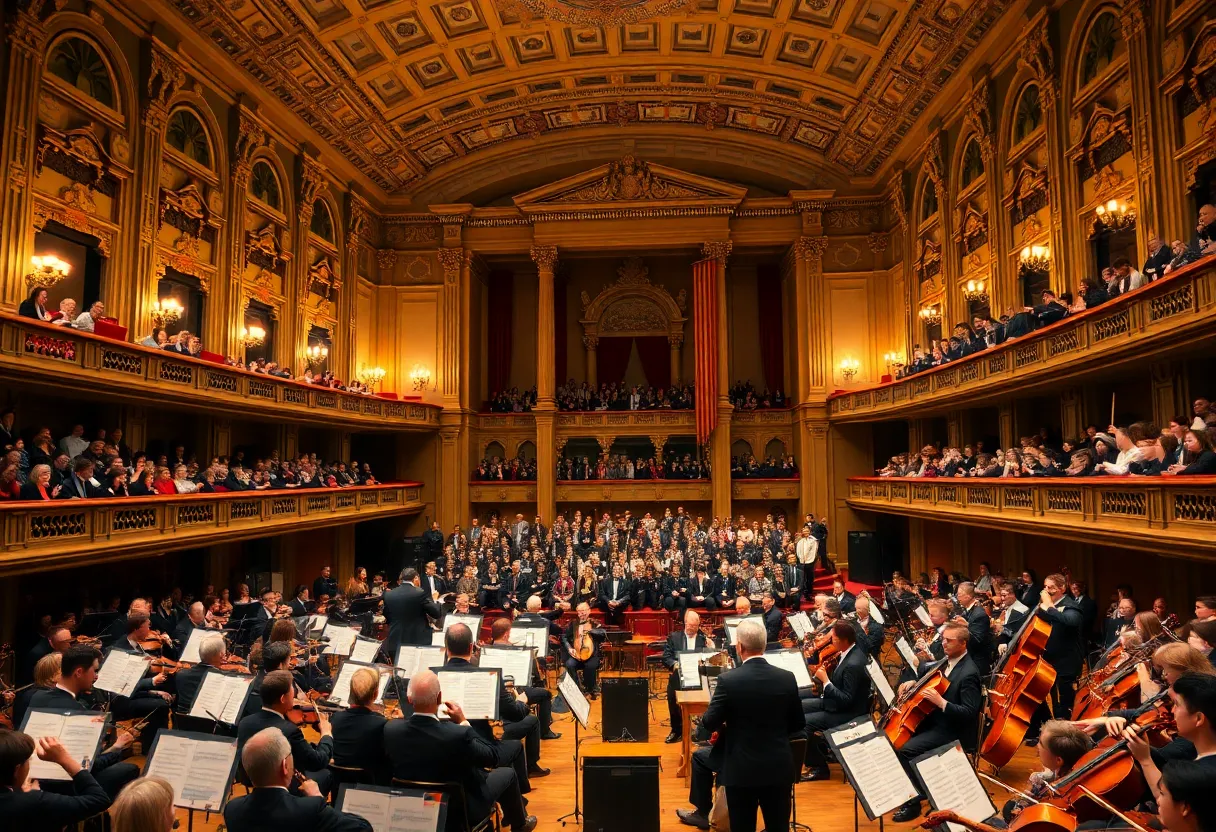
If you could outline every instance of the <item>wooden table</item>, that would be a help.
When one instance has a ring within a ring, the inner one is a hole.
[[[692,719],[704,713],[707,709],[710,697],[707,691],[703,688],[695,690],[676,691],[676,700],[680,709],[682,729],[681,742],[681,760],[676,772],[677,776],[683,776],[687,782],[691,772],[692,736]]]

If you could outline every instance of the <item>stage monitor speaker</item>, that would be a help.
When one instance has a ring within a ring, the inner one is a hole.
[[[899,564],[893,561],[893,553],[883,546],[880,538],[875,532],[865,531],[849,531],[848,536],[848,552],[849,558],[848,571],[849,579],[856,582],[872,585],[882,585],[885,579],[889,579],[892,571],[899,568]]]
[[[607,741],[626,740],[640,742],[648,742],[649,722],[648,715],[649,697],[648,680],[644,677],[601,678],[602,694],[602,738]]]
[[[407,568],[413,568],[417,570],[419,575],[423,574],[425,564],[429,558],[429,549],[423,536],[407,537],[401,539],[395,548],[397,557],[398,571]],[[395,581],[398,575],[392,575],[391,580]]]
[[[583,760],[583,832],[658,832],[660,825],[659,802],[659,775],[658,760],[654,757],[601,758],[589,756]]]

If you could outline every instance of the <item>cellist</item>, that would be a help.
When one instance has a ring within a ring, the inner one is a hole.
[[[914,782],[911,761],[923,753],[958,740],[964,749],[970,752],[975,746],[979,712],[983,702],[980,670],[968,652],[969,627],[963,622],[951,621],[943,627],[941,635],[944,663],[930,664],[922,662],[918,675],[922,677],[941,669],[948,683],[944,694],[932,687],[917,692],[939,710],[922,721],[913,736],[896,752]],[[915,798],[902,805],[892,819],[899,824],[910,821],[921,815],[921,799]],[[900,685],[900,693],[905,694],[916,682],[908,681]]]

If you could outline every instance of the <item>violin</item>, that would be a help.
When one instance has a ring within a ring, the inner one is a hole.
[[[158,656],[159,657],[153,657],[150,666],[159,672],[168,675],[173,675],[183,668],[191,666],[190,664]]]

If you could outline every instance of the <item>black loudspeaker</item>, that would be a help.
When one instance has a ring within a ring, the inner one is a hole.
[[[422,536],[416,537],[406,537],[401,539],[395,548],[396,560],[399,565],[396,569],[415,568],[421,576],[424,572],[424,567],[429,557],[429,549]],[[394,574],[390,578],[395,581],[398,576]]]
[[[885,580],[889,580],[891,573],[900,566],[894,559],[893,553],[888,550],[875,532],[865,531],[849,531],[848,536],[848,555],[849,567],[848,571],[850,580],[868,585],[882,585]]]
[[[658,760],[653,757],[632,757],[608,758],[586,757],[583,762],[583,832],[658,832],[660,826],[659,803],[659,775]]]
[[[640,742],[648,741],[649,724],[648,713],[649,697],[648,680],[644,677],[621,677],[617,678],[601,678],[602,694],[602,738],[607,741],[626,740]]]

